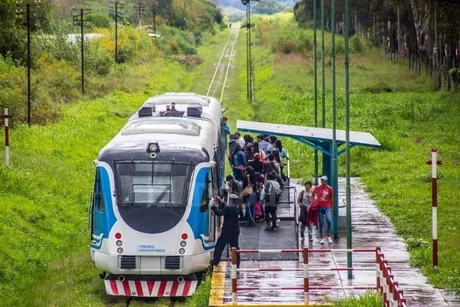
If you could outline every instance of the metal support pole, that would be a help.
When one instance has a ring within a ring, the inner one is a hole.
[[[155,0],[152,4],[153,26],[153,30],[156,35],[156,4]]]
[[[321,92],[322,98],[321,96],[322,104],[322,123],[321,127],[324,128],[326,127],[326,111],[325,102],[326,104],[325,97],[325,0],[321,0],[321,41],[322,39],[321,46]],[[330,172],[330,164],[326,161],[332,157],[323,152],[322,157],[322,174],[330,177],[329,170]],[[329,152],[331,149],[329,147]]]
[[[344,21],[345,57],[345,115],[346,137],[346,217],[347,239],[347,248],[350,249],[352,248],[352,229],[351,206],[351,199],[350,176],[350,108],[349,85],[349,0],[345,0],[344,17]],[[347,267],[353,267],[352,262],[352,253],[348,252],[347,255]],[[350,270],[348,273],[348,279],[352,279],[352,273]]]
[[[4,115],[5,135],[5,148],[6,166],[9,167],[10,167],[10,155],[9,136],[9,118],[13,116],[9,115],[8,108],[8,106],[5,106],[4,111]]]
[[[118,64],[118,1],[116,1],[115,4],[115,63]]]
[[[304,275],[304,304],[308,305],[309,303],[309,272],[308,274],[309,266],[309,256],[308,247],[304,247],[303,252]]]
[[[248,42],[249,48],[249,95],[251,105],[253,101],[253,80],[252,61],[252,38],[251,33],[252,29],[251,20],[251,5],[249,0],[248,3],[248,30],[249,44]]]
[[[314,28],[314,47],[313,51],[314,61],[314,126],[318,128],[318,115],[317,92],[317,13],[316,8],[317,0],[313,0],[313,16],[314,22],[313,20]],[[315,172],[315,176],[314,180],[315,186],[318,185],[318,151],[319,150],[315,149],[314,154]]]
[[[325,128],[325,36],[324,30],[325,14],[325,0],[321,0],[321,83],[322,105],[322,128]],[[323,156],[323,166],[324,164],[324,154]]]
[[[250,102],[250,81],[249,54],[249,26],[250,28],[249,19],[249,8],[247,4],[246,7],[246,56],[247,64],[246,62],[247,74],[247,100],[249,104]]]
[[[80,10],[80,20],[81,40],[81,84],[82,96],[86,95],[85,94],[85,85],[84,66],[84,22],[83,20],[84,10],[82,7]]]
[[[232,302],[233,304],[237,304],[237,249],[234,247],[232,247],[231,252],[231,261],[232,265],[231,269],[232,289]]]
[[[331,172],[332,176],[331,180],[334,195],[333,222],[334,235],[334,239],[338,239],[339,227],[339,217],[338,194],[338,158],[336,136],[336,120],[337,116],[336,107],[336,58],[335,33],[336,27],[335,4],[335,0],[331,0],[331,24],[332,46],[332,112],[332,146],[331,150],[332,156],[332,168]]]
[[[28,109],[27,122],[30,127],[31,121],[31,72],[30,74],[31,66],[31,52],[30,35],[31,31],[30,26],[31,28],[30,19],[30,4],[26,4],[26,15],[27,37],[27,103]]]

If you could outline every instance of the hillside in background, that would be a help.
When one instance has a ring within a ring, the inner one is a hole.
[[[251,1],[251,12],[255,14],[263,14],[270,15],[278,13],[287,10],[292,9],[296,1],[290,0],[267,0],[262,2],[255,1]],[[245,12],[246,10],[245,5],[242,4],[241,0],[217,0],[215,1],[222,9],[224,14],[229,17],[229,19],[231,22],[243,20],[245,17]]]

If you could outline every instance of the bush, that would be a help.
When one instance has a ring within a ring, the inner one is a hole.
[[[359,37],[355,35],[356,36],[351,37],[350,41],[351,45],[351,48],[352,52],[357,53],[361,53],[365,51],[365,45],[363,41]]]
[[[89,14],[88,16],[91,21],[91,28],[105,28],[109,29],[110,28],[112,23],[112,19],[106,15],[102,14],[98,14],[92,13],[94,14]]]

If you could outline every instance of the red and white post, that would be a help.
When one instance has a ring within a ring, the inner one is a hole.
[[[234,247],[232,247],[231,252],[231,276],[232,296],[232,304],[235,305],[237,304],[237,274],[237,249]]]
[[[10,155],[9,136],[9,118],[13,116],[9,115],[8,108],[8,106],[5,106],[4,111],[4,116],[3,114],[4,119],[5,131],[5,148],[6,162],[6,166],[9,167],[10,167]]]
[[[442,161],[437,161],[437,152],[436,148],[432,148],[431,153],[431,160],[427,161],[426,164],[431,165],[432,180],[432,251],[433,269],[436,270],[438,269],[438,248],[437,225],[437,168],[438,165],[442,165]]]
[[[303,260],[304,280],[304,302],[307,306],[309,303],[309,277],[309,254],[308,247],[304,247],[303,252]]]

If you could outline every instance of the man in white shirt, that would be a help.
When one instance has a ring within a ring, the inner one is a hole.
[[[237,142],[243,149],[246,143],[245,141],[241,136],[241,134],[237,131],[236,133],[235,131],[235,135],[234,133],[236,140],[237,138]]]

